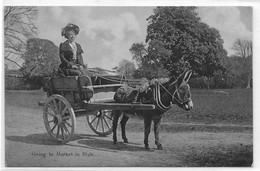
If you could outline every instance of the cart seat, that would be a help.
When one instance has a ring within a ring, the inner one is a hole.
[[[68,92],[73,92],[77,94],[79,94],[81,100],[90,100],[93,95],[93,88],[91,87],[92,83],[90,78],[87,76],[84,75],[80,76],[69,76],[56,78],[52,78],[52,85],[55,90],[56,91],[64,93]]]
[[[66,76],[68,77],[63,77],[53,78],[51,79],[52,83],[54,89],[58,91],[78,91],[78,77],[76,76]]]
[[[78,81],[79,87],[81,94],[82,97],[81,98],[82,100],[86,100],[88,101],[93,97],[94,91],[92,87],[90,86],[92,86],[92,82],[90,78],[88,76],[84,75],[80,76],[78,76]]]

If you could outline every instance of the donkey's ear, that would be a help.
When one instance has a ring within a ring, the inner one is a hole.
[[[182,83],[185,83],[186,84],[189,80],[192,74],[192,71],[190,70],[188,70],[185,75]]]

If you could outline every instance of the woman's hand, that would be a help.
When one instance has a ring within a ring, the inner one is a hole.
[[[83,68],[83,66],[79,65],[74,65],[73,64],[72,69],[78,69],[82,70]]]
[[[79,68],[81,71],[83,68],[83,66],[80,65]]]
[[[74,66],[73,64],[72,69],[77,69],[78,68],[75,64]]]

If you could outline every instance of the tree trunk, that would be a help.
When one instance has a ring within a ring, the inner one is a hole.
[[[247,87],[245,88],[251,88],[251,83],[250,85],[251,80],[251,76],[248,76],[247,83]]]
[[[209,89],[210,89],[210,77],[204,76],[206,84],[206,88]]]
[[[208,85],[207,83],[207,89],[210,89],[210,83],[211,77],[208,77],[208,83],[207,81]]]

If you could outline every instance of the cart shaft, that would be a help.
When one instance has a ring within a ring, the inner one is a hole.
[[[155,105],[149,104],[131,104],[113,103],[89,103],[85,101],[84,104],[84,108],[87,110],[103,110],[107,109],[120,110],[153,110],[155,109]]]

